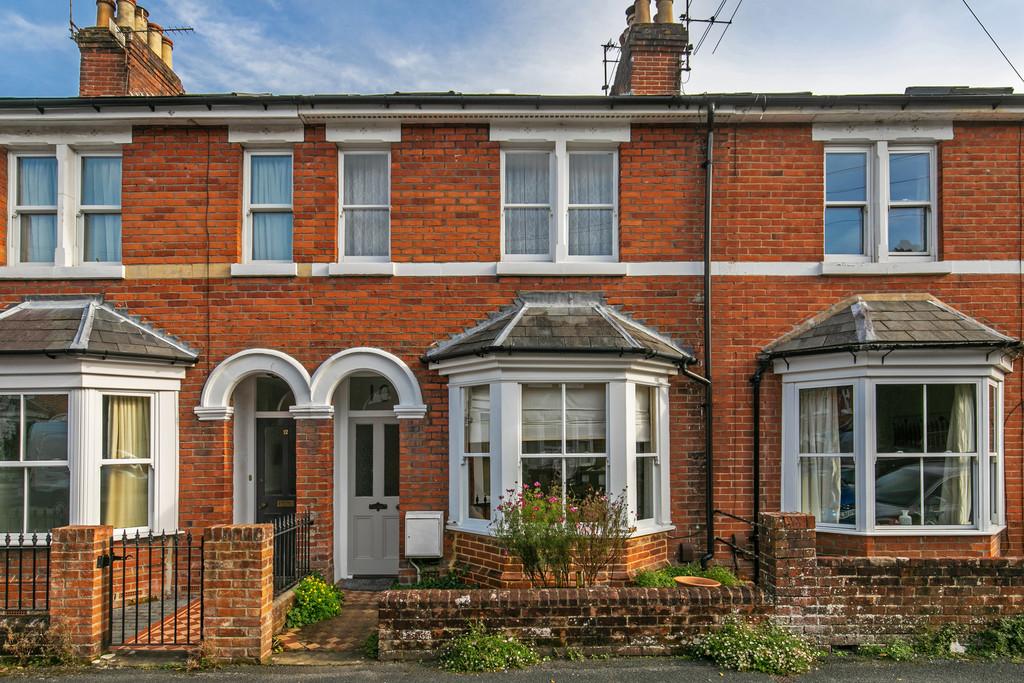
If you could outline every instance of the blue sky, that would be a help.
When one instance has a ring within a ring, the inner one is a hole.
[[[175,65],[188,92],[361,93],[435,91],[599,94],[602,81],[600,44],[618,35],[624,25],[625,0],[147,0],[152,19],[165,26],[192,25],[196,33],[176,35]],[[715,55],[710,52],[717,34],[693,60],[693,71],[684,88],[687,93],[747,91],[901,92],[906,85],[1009,85],[1024,93],[1024,87],[972,19],[961,0],[744,0],[733,26]],[[63,96],[77,93],[78,52],[68,33],[68,0],[0,0],[0,96]],[[1020,0],[969,0],[1020,70],[1024,71],[1024,3]],[[92,0],[74,0],[76,23],[88,26],[95,18]],[[720,0],[693,0],[694,16],[708,16]],[[739,1],[727,0],[727,13]]]

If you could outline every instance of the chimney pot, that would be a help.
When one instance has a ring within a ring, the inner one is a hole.
[[[148,44],[150,48],[158,57],[162,57],[163,30],[161,26],[154,22],[149,22],[147,35],[148,37]]]
[[[135,17],[134,32],[135,36],[145,42],[148,42],[148,19],[149,13],[147,9],[140,5],[137,5],[135,11]]]
[[[111,20],[114,18],[116,5],[114,0],[96,0],[96,26],[105,28],[109,26]]]
[[[635,18],[635,5],[630,5],[625,9],[626,21],[627,27],[631,26],[634,22]]]
[[[163,62],[168,66],[166,67],[173,69],[173,41],[165,35],[162,38],[162,52],[161,54]]]
[[[673,6],[673,0],[657,0],[657,14],[655,18],[655,23],[674,23],[675,20]]]
[[[651,23],[650,0],[635,0],[634,5],[634,18],[633,23],[636,24]]]
[[[117,15],[116,22],[119,27],[126,28],[130,30],[135,28],[136,0],[117,0]]]

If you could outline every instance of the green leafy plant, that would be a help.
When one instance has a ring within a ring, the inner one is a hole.
[[[602,493],[592,492],[577,501],[570,501],[566,504],[568,530],[571,537],[572,561],[577,570],[579,581],[583,586],[595,586],[601,572],[605,571],[615,558],[622,556],[627,540],[636,528],[630,526],[628,504],[624,495],[612,496]]]
[[[379,633],[375,631],[369,634],[362,645],[362,653],[366,658],[375,660],[379,658]]]
[[[1015,616],[1003,618],[991,623],[984,629],[976,633],[969,639],[968,652],[973,655],[986,658],[997,658],[1024,659],[1024,614]]]
[[[656,570],[649,570],[638,572],[633,581],[635,585],[642,587],[650,587],[669,588],[677,585],[673,579],[677,576],[696,576],[716,580],[724,586],[736,586],[742,584],[741,580],[725,567],[715,565],[709,566],[706,570],[701,568],[699,563],[694,562],[684,565],[666,567]]]
[[[443,669],[454,672],[490,672],[523,668],[540,662],[537,653],[513,637],[489,632],[481,623],[471,623],[469,631],[452,639],[443,645],[439,653],[438,662]]]
[[[531,486],[526,484],[520,489],[509,489],[498,506],[498,517],[491,524],[495,542],[512,555],[519,559],[529,580],[534,587],[551,585],[560,586],[568,585],[572,556],[573,535],[567,526],[560,489],[553,488],[545,492],[538,481]]]
[[[858,647],[857,654],[863,657],[878,659],[889,659],[893,661],[900,662],[911,661],[917,657],[917,653],[914,648],[913,644],[903,639],[897,639],[890,643],[884,644],[863,644]]]
[[[717,629],[697,639],[691,647],[691,655],[713,661],[719,666],[740,671],[758,671],[773,675],[789,675],[807,673],[825,653],[807,641],[769,623],[752,625],[736,619],[728,619]]]
[[[968,638],[968,630],[965,626],[950,624],[936,629],[928,629],[915,636],[912,643],[913,649],[919,656],[933,658],[948,658],[956,655],[951,646],[955,643],[964,643]]]
[[[341,593],[336,587],[317,575],[310,575],[301,580],[295,587],[295,602],[286,617],[286,623],[288,627],[299,627],[315,623],[336,616],[340,613],[343,602],[343,597]]]
[[[574,647],[570,647],[565,650],[565,658],[569,661],[576,662],[580,662],[585,660],[585,656],[581,650]]]
[[[456,589],[465,589],[473,587],[465,581],[465,569],[460,567],[456,567],[441,576],[436,574],[423,576],[420,580],[414,583],[404,585],[396,582],[390,587],[394,590],[414,590],[441,589],[445,590]]]

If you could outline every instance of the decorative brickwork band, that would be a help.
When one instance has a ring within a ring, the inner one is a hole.
[[[54,529],[52,533],[51,556],[50,616],[52,626],[67,629],[76,655],[83,658],[93,658],[102,652],[106,632],[108,583],[105,579],[105,572],[98,561],[106,550],[113,533],[111,526],[68,526]]]
[[[213,526],[206,530],[204,552],[204,648],[211,658],[218,661],[241,661],[265,663],[270,659],[272,643],[273,571],[273,528],[270,524]]]

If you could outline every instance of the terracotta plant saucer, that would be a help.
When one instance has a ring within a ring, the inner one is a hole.
[[[678,576],[673,578],[679,586],[684,587],[694,586],[712,588],[721,586],[721,583],[712,579],[702,577],[690,576]]]

